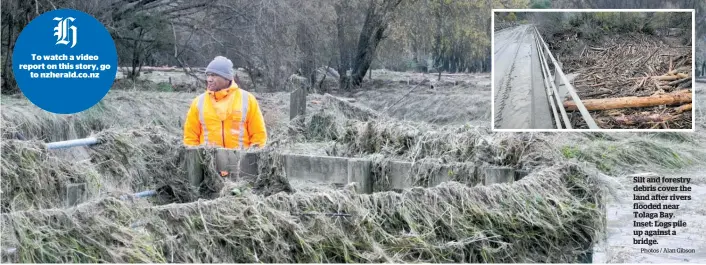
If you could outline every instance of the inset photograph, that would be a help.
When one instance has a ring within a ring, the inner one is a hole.
[[[693,10],[546,10],[493,10],[492,99],[493,130],[611,130],[624,130],[693,131],[694,116],[692,111],[694,66],[693,55]]]

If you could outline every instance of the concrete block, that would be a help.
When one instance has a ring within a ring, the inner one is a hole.
[[[515,177],[515,173],[513,168],[509,167],[487,167],[482,169],[482,174],[484,181],[484,185],[489,185],[499,183],[509,183],[514,181]]]
[[[410,171],[406,177],[410,186],[415,187],[432,187],[437,185],[442,182],[449,180],[448,175],[448,169],[449,169],[447,165],[443,165],[424,163],[412,163]]]
[[[483,179],[479,172],[479,168],[476,164],[472,163],[458,163],[453,165],[451,179],[460,183],[462,183],[470,186],[474,186],[483,183]]]
[[[86,200],[86,183],[72,183],[66,185],[66,203],[67,207],[71,207],[80,204]]]
[[[451,180],[451,176],[450,176],[449,172],[456,172],[454,166],[445,165],[435,170],[430,174],[427,185],[429,187],[434,187],[444,182],[447,182]]]
[[[341,157],[328,157],[316,156],[296,155],[290,154],[285,156],[285,168],[287,177],[291,179],[314,180],[322,181],[330,183],[348,183],[348,159]]]
[[[392,189],[404,189],[412,187],[412,182],[410,178],[410,175],[412,171],[412,162],[394,161],[390,161],[388,165],[390,169],[387,177],[389,180]]]
[[[239,178],[256,178],[259,174],[259,169],[258,165],[260,158],[261,152],[241,152],[239,162],[239,173],[238,171]]]
[[[364,159],[353,158],[348,160],[348,183],[356,182],[358,186],[358,193],[372,193],[373,189],[371,175],[372,177],[372,161]]]
[[[525,170],[516,170],[515,173],[515,181],[519,181],[520,180],[528,175],[529,175],[529,171]]]
[[[230,177],[234,179],[239,176],[240,166],[240,155],[238,151],[234,149],[229,149],[221,148],[216,150],[215,156],[215,160],[216,168],[219,173],[223,172],[227,173],[226,177]]]
[[[427,165],[425,164],[415,164],[412,173],[409,177],[417,182],[411,181],[409,182],[414,186],[429,187],[433,187],[445,182],[454,181],[470,185],[474,185],[480,183],[477,176],[475,163],[451,163],[442,165],[436,164]]]

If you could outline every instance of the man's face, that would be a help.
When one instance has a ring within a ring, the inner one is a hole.
[[[210,73],[208,73],[207,76],[207,89],[211,91],[218,91],[222,89],[227,88],[229,84],[229,81],[222,77],[218,75]]]

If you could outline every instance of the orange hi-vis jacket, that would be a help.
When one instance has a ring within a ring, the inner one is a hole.
[[[262,147],[266,144],[267,136],[264,120],[256,98],[248,92],[239,88],[233,80],[230,87],[215,92],[207,91],[193,100],[187,115],[184,127],[184,144],[188,146],[197,146],[201,145],[222,147],[232,149],[243,149],[255,145]]]

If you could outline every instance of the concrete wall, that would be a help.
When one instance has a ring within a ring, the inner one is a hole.
[[[367,193],[392,189],[404,189],[419,186],[432,187],[447,181],[456,181],[472,185],[482,184],[488,185],[515,181],[519,177],[513,168],[505,167],[479,167],[470,163],[452,163],[448,164],[416,163],[401,161],[389,161],[381,173],[373,173],[373,162],[369,159],[322,156],[315,156],[296,154],[283,154],[284,165],[287,178],[292,179],[311,180],[338,184],[343,185],[353,182],[357,183],[361,192]],[[229,171],[229,177],[235,179],[258,174],[259,152],[246,152],[224,149],[218,149],[216,155],[216,166],[219,171]],[[386,179],[386,185],[373,187],[373,177]],[[381,176],[374,176],[374,174],[381,174]]]

